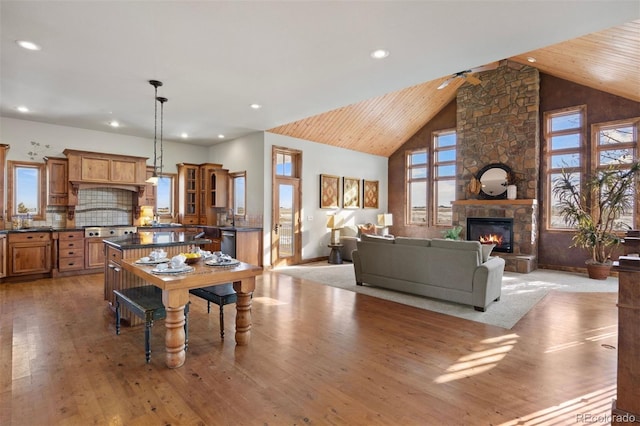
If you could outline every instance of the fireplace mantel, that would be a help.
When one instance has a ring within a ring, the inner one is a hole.
[[[453,205],[519,205],[532,206],[537,205],[537,199],[518,199],[514,200],[502,199],[472,199],[470,200],[458,200],[450,202]]]

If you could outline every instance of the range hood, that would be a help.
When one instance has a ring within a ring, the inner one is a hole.
[[[143,194],[146,186],[146,157],[127,156],[66,149],[64,153],[68,159],[68,164],[70,189],[77,201],[77,192],[79,188],[109,187],[122,189]]]
[[[75,208],[78,204],[78,189],[99,188],[110,188],[126,190],[135,193],[134,200],[134,215],[136,219],[139,214],[139,206],[137,202],[144,194],[146,186],[146,157],[139,157],[66,149],[64,153],[68,160],[68,177],[69,181],[68,204],[68,220],[74,220]]]

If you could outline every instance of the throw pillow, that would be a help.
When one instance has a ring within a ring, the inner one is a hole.
[[[481,245],[482,249],[482,261],[483,263],[487,261],[490,256],[490,254],[495,246],[497,244],[483,244]]]
[[[358,225],[359,235],[365,235],[363,234],[370,235],[375,235],[376,233],[375,225],[371,223],[370,223],[362,225]]]

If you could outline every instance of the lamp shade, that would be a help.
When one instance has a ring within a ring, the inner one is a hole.
[[[332,229],[334,228],[335,220],[335,216],[333,215],[329,215],[328,217],[327,215],[327,220],[326,227],[330,229]]]
[[[392,214],[378,214],[377,217],[378,226],[385,227],[392,226],[393,224]]]
[[[343,227],[344,225],[344,219],[338,214],[333,214],[335,215],[331,215],[327,216],[327,223],[326,227],[332,229],[339,229]]]

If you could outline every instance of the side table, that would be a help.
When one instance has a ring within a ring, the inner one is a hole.
[[[337,244],[331,244],[327,245],[332,249],[329,256],[328,263],[333,264],[341,264],[343,263],[342,258],[340,252],[340,248],[342,248],[344,244],[339,243]]]

